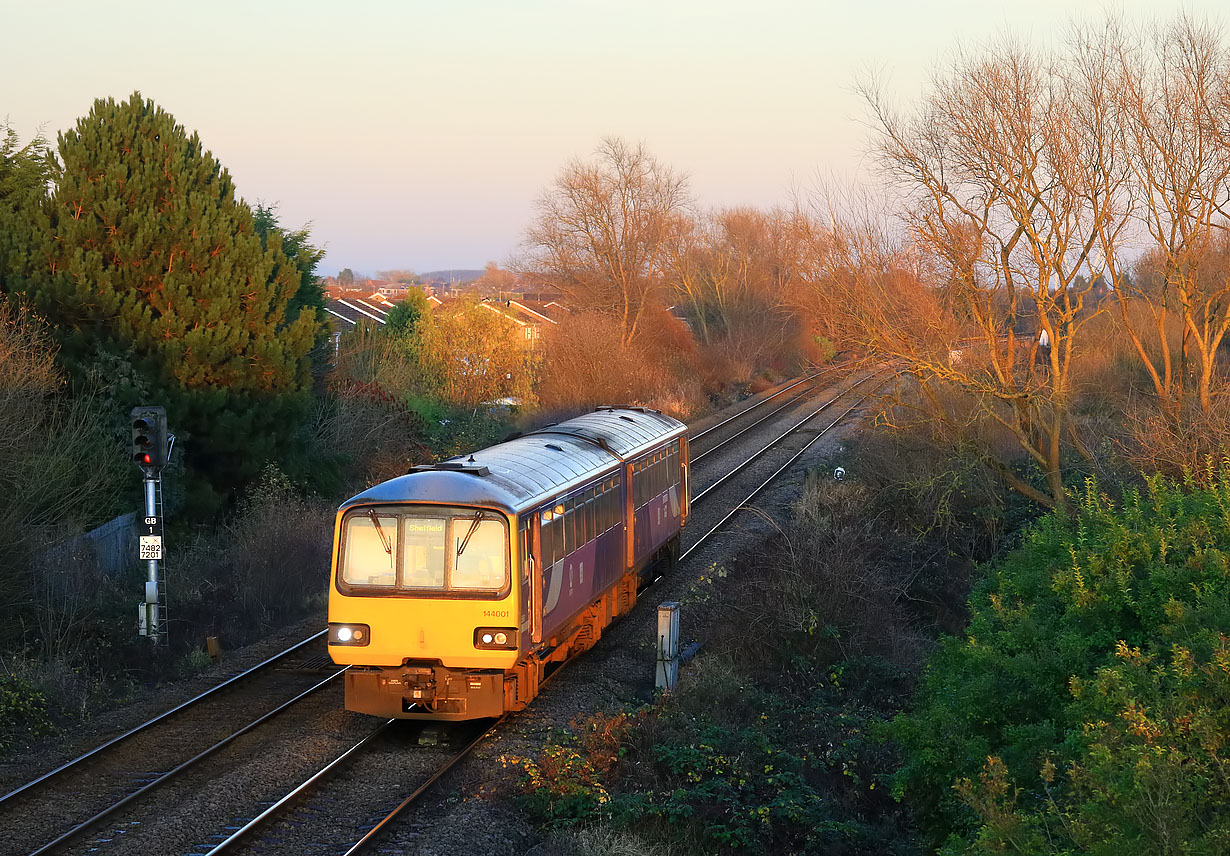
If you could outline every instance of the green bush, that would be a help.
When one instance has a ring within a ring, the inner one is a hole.
[[[11,673],[0,674],[0,753],[6,752],[18,741],[51,733],[53,729],[48,710],[48,703],[43,693],[21,676]]]
[[[603,823],[671,848],[690,853],[912,853],[917,851],[901,832],[901,811],[879,779],[878,771],[892,767],[891,750],[871,736],[884,717],[865,688],[893,683],[881,661],[851,664],[847,672],[832,670],[824,679],[791,688],[762,688],[733,671],[724,657],[701,657],[681,678],[678,692],[634,713],[586,718],[573,724],[572,733],[549,743],[534,759],[505,758],[522,770],[523,805],[550,830]]]
[[[1230,845],[1230,767],[1223,756],[1230,733],[1230,655],[1225,634],[1230,621],[1230,461],[1181,486],[1160,476],[1148,480],[1144,492],[1128,492],[1118,505],[1101,495],[1091,479],[1076,500],[1074,518],[1051,514],[1036,524],[1021,547],[996,566],[970,597],[971,623],[964,638],[947,639],[928,666],[913,713],[898,717],[890,729],[908,758],[897,778],[898,794],[918,809],[935,844],[947,841],[946,852],[1099,853],[1223,853]]]

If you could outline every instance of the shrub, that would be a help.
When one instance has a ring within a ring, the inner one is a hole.
[[[603,822],[652,842],[690,853],[812,853],[913,852],[894,827],[899,811],[874,775],[883,762],[865,763],[883,749],[865,736],[879,715],[854,702],[855,694],[839,687],[837,675],[822,688],[810,685],[800,691],[782,693],[779,687],[761,687],[731,671],[723,657],[702,657],[681,680],[679,692],[634,713],[577,720],[569,735],[553,740],[534,760],[508,759],[523,769],[524,804],[551,830]]]
[[[12,672],[0,673],[0,754],[9,751],[17,741],[52,733],[52,726],[46,697],[28,680]]]
[[[1052,514],[1037,523],[1020,549],[998,563],[970,597],[971,623],[966,637],[947,639],[926,671],[914,712],[898,717],[891,730],[908,758],[897,778],[898,793],[921,809],[934,842],[948,840],[950,852],[1100,852],[1118,854],[1169,852],[1224,852],[1230,837],[1230,799],[1224,786],[1230,767],[1221,755],[1230,733],[1230,656],[1225,635],[1230,617],[1230,464],[1206,473],[1206,486],[1180,485],[1159,476],[1150,479],[1144,492],[1128,491],[1118,506],[1100,493],[1091,479],[1077,499],[1074,519]]]
[[[170,613],[177,635],[197,639],[206,635],[225,635],[230,645],[244,644],[278,623],[293,620],[322,605],[327,590],[332,540],[333,507],[322,502],[304,499],[275,465],[269,465],[241,503],[235,518],[216,535],[199,537],[176,566],[168,568]]]
[[[630,346],[621,345],[622,326],[618,318],[596,312],[578,313],[545,331],[542,342],[543,357],[538,394],[544,410],[578,412],[603,404],[631,404],[655,407],[684,419],[700,411],[707,404],[701,387],[712,380],[691,336],[683,325],[661,309],[646,312],[637,340]]]

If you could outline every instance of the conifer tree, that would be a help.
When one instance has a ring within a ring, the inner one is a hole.
[[[67,369],[81,379],[100,367],[131,364],[155,400],[166,404],[173,428],[186,439],[187,464],[225,494],[256,474],[267,460],[286,450],[310,403],[309,353],[321,325],[312,306],[300,306],[292,319],[287,310],[301,286],[301,271],[274,240],[267,247],[255,228],[252,210],[236,196],[231,177],[218,161],[166,111],[135,92],[126,102],[98,99],[89,114],[59,136],[60,178],[40,209],[25,260],[28,276],[22,289],[59,330]]]

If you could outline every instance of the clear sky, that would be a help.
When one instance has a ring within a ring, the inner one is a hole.
[[[652,0],[365,0],[355,3],[277,0],[128,2],[0,0],[0,112],[25,140],[41,128],[51,137],[88,112],[95,97],[125,98],[138,89],[199,135],[234,177],[244,199],[276,204],[284,226],[310,225],[314,240],[328,247],[320,272],[476,268],[514,253],[540,194],[570,157],[587,156],[605,134],[643,142],[658,158],[688,175],[700,206],[776,205],[825,176],[851,177],[859,171],[864,143],[863,112],[850,87],[860,73],[881,72],[904,101],[920,93],[929,69],[958,43],[973,46],[1005,32],[1044,42],[1057,37],[1074,14],[1092,18],[1112,9],[1139,23],[1181,8],[1221,20],[1222,0],[1194,0],[1181,5],[1155,2],[916,0]]]

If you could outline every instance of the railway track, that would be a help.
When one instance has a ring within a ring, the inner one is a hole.
[[[771,394],[754,402],[749,406],[696,433],[689,435],[689,443],[692,449],[691,462],[695,464],[749,432],[816,389],[822,378],[833,376],[844,370],[850,370],[857,366],[858,361],[850,361],[827,366],[804,376],[787,382]],[[753,422],[742,425],[752,416],[759,417]],[[719,439],[723,433],[728,433],[725,438]],[[767,409],[772,402],[775,406]]]
[[[320,671],[326,662],[324,632],[313,635],[170,710],[151,719],[0,797],[0,813],[7,831],[0,852],[35,854],[55,852],[89,835],[132,802],[185,773],[227,745],[325,687],[342,672],[332,663],[324,680]],[[264,678],[258,684],[251,681],[258,673]],[[64,830],[49,836],[45,829]]]
[[[169,784],[280,714],[335,682],[339,669],[274,707],[265,706],[265,712],[219,739],[197,741],[195,751],[183,753],[180,760],[160,760],[158,771],[141,770],[142,775],[133,777],[132,770],[108,771],[100,778],[125,779],[131,783],[120,796],[99,807],[97,798],[84,800],[95,808],[83,818],[80,811],[70,819],[62,812],[49,812],[37,826],[66,829],[56,837],[43,836],[44,840],[32,846],[11,835],[14,827],[27,827],[20,820],[20,815],[31,818],[31,809],[37,814],[37,806],[25,805],[25,811],[12,815],[12,806],[32,803],[35,796],[54,787],[53,799],[58,805],[83,801],[63,799],[66,795],[79,793],[66,783],[88,771],[95,779],[100,765],[123,768],[125,762],[106,761],[125,746],[133,747],[148,735],[178,718],[182,718],[192,709],[207,711],[220,701],[229,700],[224,706],[231,709],[242,707],[231,694],[239,686],[259,675],[267,674],[280,662],[284,663],[321,638],[321,632],[176,708],[139,726],[73,761],[47,773],[0,798],[0,803],[9,819],[9,845],[18,845],[14,852],[39,854],[62,851],[108,824],[109,830],[88,843],[90,851],[97,850],[100,843],[114,842],[123,830],[123,809],[132,807],[153,792]],[[302,784],[248,820],[232,822],[224,833],[213,833],[217,843],[189,848],[189,852],[224,852],[249,838],[258,829],[277,829],[278,817],[297,806],[314,804],[304,796],[332,781],[371,750],[388,742],[390,725],[386,722],[380,729],[334,757],[329,763],[306,778]],[[746,422],[749,413],[756,411],[757,420],[737,428],[734,434],[710,445],[697,459],[707,456],[730,444],[735,437],[745,437],[774,415],[805,400],[819,384],[817,374],[788,384],[735,416],[698,433],[694,439],[717,436],[722,428],[728,430],[735,419]],[[439,766],[438,771],[424,771],[422,782],[402,801],[360,834],[356,834],[349,852],[358,852],[397,816],[405,812],[430,785],[461,759],[489,732],[484,730]],[[696,504],[724,485],[738,472],[762,458],[774,447],[843,397],[849,390],[834,396],[744,460],[733,472],[710,484],[693,498]],[[690,544],[685,555],[689,555],[726,523],[745,503],[749,502],[824,434],[818,433],[808,444],[751,494],[705,534]],[[326,852],[339,852],[334,841]],[[856,385],[867,382],[869,375],[859,380]],[[261,852],[267,852],[271,845],[264,844]],[[857,404],[847,408],[846,414],[856,408]],[[841,420],[839,416],[825,431]],[[206,713],[205,719],[217,718]],[[209,743],[201,749],[200,742]]]
[[[302,782],[260,814],[237,828],[211,849],[194,852],[193,856],[220,856],[225,853],[254,852],[269,854],[306,852],[318,844],[321,852],[356,854],[370,850],[396,819],[408,813],[438,780],[470,754],[489,735],[513,715],[506,715],[467,739],[443,765],[423,776],[407,796],[360,832],[353,832],[350,840],[324,840],[328,834],[322,829],[305,834],[301,831],[312,822],[313,805],[323,801],[336,805],[366,804],[363,796],[335,792],[334,788],[344,791],[344,785],[328,779],[339,774],[348,758],[372,744],[372,738],[396,722],[390,719],[364,740]],[[768,478],[758,478],[749,493],[745,487],[740,500],[702,535],[692,541],[680,560],[694,553],[796,463],[811,448],[861,406],[873,394],[880,375],[866,374],[817,406],[807,408],[806,414],[778,433],[731,472],[724,475],[695,497],[694,504],[730,482],[731,478],[772,452],[786,439],[807,431],[811,436],[796,450],[791,450],[784,460],[774,461]],[[837,414],[822,427],[809,429],[807,425],[830,409]],[[330,788],[307,803],[307,794],[314,788]],[[362,782],[366,776],[350,774],[350,780]],[[336,834],[336,817],[326,825]],[[870,382],[871,391],[859,391]],[[561,663],[555,674],[568,665]]]

